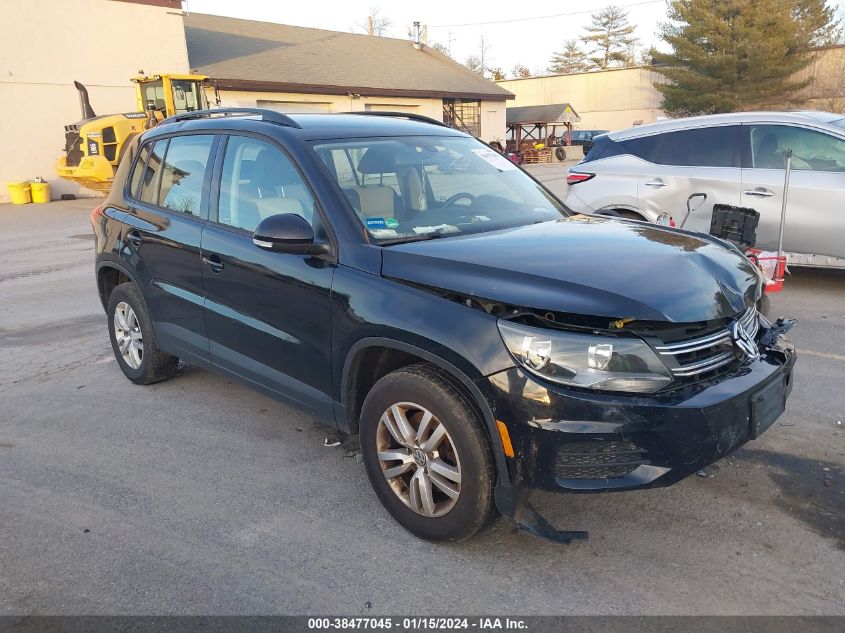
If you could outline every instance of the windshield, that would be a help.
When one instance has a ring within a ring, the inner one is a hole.
[[[375,242],[385,243],[489,231],[557,219],[565,213],[563,205],[502,155],[469,137],[396,137],[323,142],[314,145],[314,149],[337,181],[357,215]]]

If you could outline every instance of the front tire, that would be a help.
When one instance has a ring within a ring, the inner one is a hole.
[[[392,372],[378,381],[368,394],[363,404],[360,421],[361,450],[368,477],[379,499],[395,520],[412,533],[423,539],[457,541],[469,538],[488,523],[493,514],[493,488],[495,473],[489,440],[470,402],[445,374],[428,365],[413,365]]]
[[[110,339],[115,356],[121,369],[128,379],[137,384],[147,385],[162,381],[175,375],[179,359],[158,349],[155,342],[150,319],[141,294],[137,286],[131,282],[118,285],[111,293],[109,297],[107,314]]]

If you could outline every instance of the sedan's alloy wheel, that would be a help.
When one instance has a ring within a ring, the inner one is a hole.
[[[125,302],[119,302],[115,308],[114,315],[114,332],[119,351],[125,363],[133,369],[140,369],[143,359],[143,338],[138,318],[131,306]]]
[[[460,461],[454,444],[445,426],[426,408],[410,402],[401,402],[392,405],[381,415],[376,434],[376,452],[383,474],[392,490],[403,503],[415,512],[425,517],[437,517],[445,515],[455,506],[461,491],[461,474]]]

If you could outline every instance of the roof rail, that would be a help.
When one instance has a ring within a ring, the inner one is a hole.
[[[361,115],[368,116],[377,116],[388,117],[405,118],[410,120],[432,124],[444,127],[451,127],[444,122],[422,115],[411,113],[395,111],[376,111],[368,110],[366,111],[362,111],[346,112],[345,114]]]
[[[301,129],[300,125],[287,115],[271,110],[259,108],[233,108],[224,108],[200,110],[174,115],[163,120],[160,125],[204,118],[212,118],[236,116],[260,116],[262,121],[269,122],[293,128]]]

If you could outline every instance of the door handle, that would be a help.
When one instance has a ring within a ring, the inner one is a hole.
[[[663,180],[658,178],[653,180],[647,181],[646,180],[643,184],[646,186],[657,188],[667,186],[668,183],[664,182]]]
[[[761,188],[757,187],[759,188],[747,190],[743,191],[745,195],[753,196],[762,198],[765,197],[771,197],[775,193],[767,189]]]
[[[127,240],[132,246],[136,248],[140,247],[142,241],[142,237],[139,231],[135,230],[131,230],[127,235]]]
[[[219,273],[223,270],[224,266],[220,257],[216,254],[210,254],[212,255],[202,257],[202,261],[207,265],[212,273]]]

